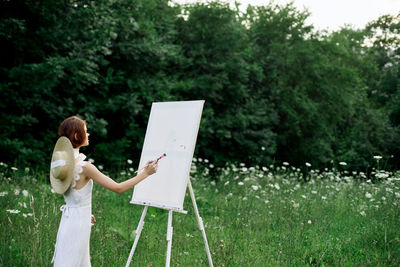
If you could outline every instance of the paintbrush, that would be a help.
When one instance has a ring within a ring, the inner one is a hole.
[[[164,157],[168,156],[165,154],[167,153],[163,153],[162,155],[155,160],[150,161],[145,165],[147,166],[145,166],[140,169],[134,172],[136,173],[140,172],[146,167],[152,164],[158,163],[158,161]]]

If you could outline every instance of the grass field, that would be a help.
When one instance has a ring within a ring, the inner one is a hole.
[[[191,178],[200,214],[204,222],[214,266],[400,266],[400,173],[377,171],[373,173],[373,181],[367,180],[364,175],[328,170],[324,172],[310,171],[305,183],[299,170],[289,165],[261,167],[228,166],[215,178],[210,180],[209,173],[213,166],[198,158],[192,166]],[[61,215],[59,208],[64,202],[62,196],[53,193],[47,181],[47,174],[33,173],[29,170],[19,170],[1,163],[0,171],[0,266],[50,266],[59,222]],[[91,256],[92,266],[125,266],[143,207],[129,204],[132,189],[120,196],[95,185],[93,189],[93,213],[98,220],[92,228],[91,241]],[[174,233],[173,238],[171,266],[207,266],[208,262],[201,233],[198,228],[190,197],[187,191],[184,207],[189,214],[174,213],[173,220]],[[149,207],[144,226],[131,266],[165,266],[167,245],[166,238],[168,211]],[[128,166],[119,180],[130,176]]]

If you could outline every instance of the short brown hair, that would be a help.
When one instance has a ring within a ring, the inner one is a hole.
[[[72,116],[67,118],[61,123],[61,124],[58,130],[58,134],[60,137],[63,136],[68,137],[71,142],[73,146],[73,148],[77,148],[83,144],[86,138],[85,130],[84,128],[86,124],[86,121],[85,121],[80,118],[76,116]]]

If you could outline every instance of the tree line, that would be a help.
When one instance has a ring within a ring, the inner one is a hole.
[[[249,6],[245,12],[220,2],[201,3],[181,5],[165,0],[102,0],[96,1],[14,0],[0,2],[0,41],[3,48],[0,52],[0,161],[47,167],[52,148],[57,138],[57,128],[63,119],[71,115],[78,115],[87,121],[93,145],[85,149],[96,161],[109,167],[120,167],[128,158],[138,162],[151,106],[153,101],[206,100],[195,155],[211,160],[216,166],[222,166],[228,162],[240,162],[261,166],[286,161],[295,166],[304,166],[307,161],[317,168],[335,167],[339,162],[346,162],[349,169],[364,171],[377,165],[372,156],[381,155],[386,168],[398,168],[400,164],[400,66],[400,12],[397,16],[385,15],[360,30],[345,25],[339,30],[331,32],[316,29],[305,22],[310,13],[295,8],[293,4],[281,5]]]

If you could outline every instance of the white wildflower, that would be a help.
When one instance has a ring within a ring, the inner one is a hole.
[[[365,211],[361,211],[360,213],[362,216],[366,216],[366,215]]]
[[[325,200],[328,198],[325,196],[321,196],[322,199]]]
[[[313,190],[310,192],[313,194],[317,194],[317,191]]]
[[[18,205],[23,207],[26,208],[27,208],[27,206],[25,202],[21,203],[23,202],[18,202]]]
[[[385,173],[378,173],[374,176],[381,179],[384,179],[389,177],[389,174]]]
[[[311,167],[312,165],[310,163],[306,162],[305,164],[307,167]]]
[[[128,159],[127,162],[128,164],[132,164],[134,162],[130,159]]]
[[[13,214],[17,214],[21,212],[18,210],[13,210],[7,209],[6,211]]]
[[[11,168],[13,171],[17,171],[19,169],[15,167],[11,167]]]
[[[377,155],[373,157],[374,159],[378,160],[382,159],[382,156]]]
[[[239,187],[240,186],[243,186],[245,184],[242,182],[238,182]]]
[[[307,197],[305,195],[301,195],[302,198],[306,199]]]
[[[339,165],[346,166],[348,164],[345,162],[339,162]]]
[[[289,166],[289,164],[290,163],[286,162],[281,163],[286,166]]]
[[[231,181],[226,181],[224,184],[224,186],[227,186],[230,182]]]
[[[372,194],[371,194],[368,192],[366,192],[365,197],[368,198],[372,198]]]
[[[23,196],[27,197],[29,193],[28,192],[27,190],[23,190],[22,192]]]
[[[216,182],[215,181],[211,181],[210,183],[212,186],[216,186]]]
[[[8,194],[8,192],[4,191],[6,192],[0,192],[0,197],[2,197]]]
[[[241,200],[245,201],[249,198],[245,197],[242,197],[244,198]]]
[[[307,220],[309,221],[306,223],[311,224],[312,224],[312,221],[311,220]]]
[[[389,68],[393,66],[393,63],[389,62],[388,62],[382,67],[387,68]]]
[[[293,205],[294,208],[297,208],[301,205],[298,203],[294,202]]]
[[[14,192],[14,193],[17,197],[20,193],[20,190],[19,189],[15,189]]]
[[[275,183],[274,187],[278,190],[280,190],[280,188],[279,184]]]
[[[254,185],[252,185],[252,189],[255,191],[257,191],[259,189],[258,186]]]
[[[129,171],[132,172],[135,170],[133,168],[129,168]]]

